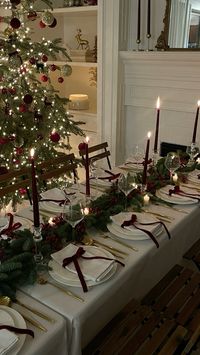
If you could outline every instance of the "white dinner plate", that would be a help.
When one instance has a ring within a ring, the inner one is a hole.
[[[112,220],[114,225],[117,226],[119,231],[123,234],[132,236],[133,235],[143,235],[146,234],[142,231],[138,229],[133,226],[129,226],[124,228],[121,227],[122,223],[127,220],[130,220],[133,213],[133,212],[121,212],[116,215],[111,216],[111,220]],[[159,220],[154,216],[143,212],[141,213],[135,212],[134,213],[137,217],[137,222],[140,223],[152,223],[159,222]],[[151,232],[156,234],[160,229],[161,228],[161,224],[158,224],[154,225],[141,226],[140,227],[145,229],[145,228]]]
[[[14,217],[14,222],[12,223],[16,223],[18,222],[22,224],[22,225],[19,229],[19,230],[30,229],[33,227],[33,222],[29,220],[26,218],[15,216]]]
[[[187,200],[179,198],[178,199],[176,195],[176,197],[172,195],[173,196],[169,196],[167,193],[163,193],[159,190],[156,191],[156,196],[163,200],[163,201],[172,203],[172,204],[189,205],[198,203],[198,200],[188,198]],[[181,197],[180,194],[179,197]]]
[[[138,241],[147,240],[149,239],[149,236],[143,232],[141,231],[138,230],[138,232],[142,232],[141,234],[135,234],[129,233],[128,229],[124,232],[123,233],[122,228],[118,227],[117,225],[113,223],[108,223],[107,226],[108,230],[114,235],[121,239]],[[152,234],[156,237],[157,237],[162,233],[163,229],[162,225],[160,225],[160,229],[155,233]],[[144,227],[145,229],[145,226]]]
[[[50,272],[49,273],[54,280],[63,284],[70,286],[78,287],[82,287],[79,279],[77,274],[66,269],[61,266],[56,262],[52,259],[49,263],[49,267],[53,269],[48,271]],[[108,280],[113,276],[116,271],[117,267],[117,263],[113,263],[110,268],[110,270],[106,275],[105,277],[100,280],[100,281],[96,282],[92,280],[89,280],[85,277],[84,277],[88,286],[94,286],[104,282]],[[115,259],[115,257],[108,251],[98,247],[91,246],[87,248],[91,250],[92,247],[92,254],[95,255],[101,256],[113,259]],[[88,247],[84,246],[84,249]]]
[[[63,211],[63,205],[61,206],[59,206],[59,204],[53,202],[43,201],[45,202],[40,202],[39,205],[40,208],[45,210],[48,211],[55,213],[62,213]]]
[[[27,328],[26,323],[24,319],[20,314],[19,312],[18,312],[14,309],[6,306],[0,305],[0,309],[6,311],[8,314],[12,319],[15,327],[20,328],[26,329]],[[17,355],[21,349],[24,343],[26,338],[26,334],[17,334],[17,335],[19,339],[15,345],[13,347],[8,353],[7,355]]]

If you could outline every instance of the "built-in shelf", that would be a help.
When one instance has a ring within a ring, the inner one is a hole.
[[[53,13],[56,14],[62,15],[64,16],[68,14],[70,15],[74,14],[76,16],[89,16],[89,15],[93,16],[97,14],[97,12],[98,6],[94,5],[96,6],[86,6],[72,7],[58,8],[54,8]]]

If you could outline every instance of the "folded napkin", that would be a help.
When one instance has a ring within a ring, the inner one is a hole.
[[[51,202],[60,206],[62,206],[65,202],[69,202],[70,201],[68,197],[65,192],[57,188],[52,188],[54,189],[51,189],[41,193],[40,195],[41,197],[40,202]]]
[[[131,212],[120,212],[119,214],[112,216],[111,215],[111,219],[117,226],[121,227],[122,223],[126,220],[130,220],[133,213]],[[152,216],[145,213],[138,213],[134,212],[134,213],[137,217],[138,224],[139,223],[147,223],[158,222],[158,220]],[[155,225],[149,225],[145,226],[145,229],[156,235],[158,234],[161,228],[161,226],[157,224]],[[129,225],[131,226],[126,226],[124,227],[125,229],[130,231],[134,234],[138,233],[137,229],[133,226],[135,225]]]
[[[169,190],[169,195],[171,196],[175,194],[176,195],[182,196],[185,197],[189,197],[189,198],[197,201],[200,202],[200,194],[192,192],[191,191],[190,189],[186,188],[180,188],[180,186],[175,186],[174,188],[170,189]]]
[[[23,225],[19,222],[14,223],[14,217],[11,213],[7,213],[8,218],[9,216],[9,221],[8,225],[1,229],[0,234],[1,235],[5,235],[10,236],[12,233],[13,232],[18,229]]]
[[[188,195],[172,194],[170,196],[169,191],[172,189],[174,189],[174,186],[172,185],[166,185],[166,186],[158,190],[159,193],[162,198],[162,194],[163,195],[167,196],[170,201],[170,198],[174,199],[173,200],[173,202],[176,202],[177,200],[177,204],[179,202],[185,203],[184,202],[188,203],[192,201],[193,201],[191,197]],[[184,188],[185,190],[185,187]]]
[[[18,337],[13,333],[8,330],[4,329],[0,330],[0,355],[6,354],[15,344],[18,340]],[[1,325],[1,324],[5,324],[14,325],[14,322],[11,316],[5,311],[1,309],[0,310],[0,327]]]

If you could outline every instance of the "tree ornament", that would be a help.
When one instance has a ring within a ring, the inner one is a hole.
[[[9,37],[11,34],[12,36],[13,30],[11,27],[8,27],[4,30],[4,35],[7,37]]]
[[[20,156],[21,155],[22,155],[24,151],[22,147],[16,147],[15,152],[15,154]]]
[[[36,66],[37,66],[37,70],[38,72],[42,72],[44,68],[44,64],[42,63],[37,63]]]
[[[36,11],[31,11],[27,14],[27,18],[32,21],[35,21],[37,17],[37,15]]]
[[[63,83],[64,81],[65,80],[61,77],[59,77],[58,80],[59,83]]]
[[[46,75],[42,75],[41,78],[42,83],[43,82],[47,82],[48,81],[48,77]]]
[[[29,63],[33,65],[36,64],[36,59],[33,57],[32,56],[29,60]]]
[[[48,59],[47,55],[43,55],[42,58],[41,58],[43,62],[47,62],[48,60]]]
[[[66,64],[67,65],[63,65],[61,69],[61,73],[65,76],[70,76],[72,73],[72,67],[70,65]]]
[[[16,93],[16,88],[12,87],[13,88],[9,88],[8,90],[11,95],[15,95]]]
[[[48,26],[51,28],[52,28],[56,27],[57,23],[57,21],[55,17],[54,20],[52,24]]]
[[[49,66],[49,68],[51,71],[55,71],[57,68],[58,67],[54,64],[53,64]]]
[[[15,139],[12,139],[12,143],[15,148],[17,149],[23,147],[24,143],[24,141],[23,137],[17,135],[17,136],[15,135],[11,136]]]
[[[29,104],[31,104],[33,100],[33,99],[32,95],[28,94],[26,94],[23,99],[24,103]]]
[[[42,16],[42,22],[47,26],[48,26],[52,25],[54,21],[54,17],[52,13],[48,11],[45,11]]]
[[[20,71],[21,74],[25,74],[27,71],[26,67],[25,66],[21,66]]]
[[[45,28],[47,26],[43,23],[42,19],[39,23],[40,28]]]
[[[60,138],[60,134],[54,130],[53,130],[50,135],[50,138],[52,142],[57,143],[59,142]]]
[[[26,112],[27,110],[26,105],[22,104],[19,106],[19,112],[22,113]]]
[[[85,142],[81,142],[78,146],[78,149],[81,150],[85,150],[86,146],[86,143]]]
[[[21,23],[19,19],[15,17],[11,19],[10,24],[13,29],[18,29],[21,25]]]
[[[6,88],[2,88],[1,92],[3,93],[1,94],[5,94],[3,95],[7,94],[7,89]]]
[[[26,188],[19,188],[19,190],[18,190],[20,195],[22,195],[22,196],[26,194],[27,192]]]

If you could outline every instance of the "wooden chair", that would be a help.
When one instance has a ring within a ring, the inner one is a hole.
[[[188,251],[184,254],[183,258],[187,259],[187,260],[191,261],[195,264],[199,271],[200,271],[200,239],[196,241]]]
[[[28,168],[24,168],[17,170],[10,171],[4,174],[0,175],[0,198],[2,198],[7,195],[11,193],[14,193],[21,188],[25,188],[29,199],[31,202],[30,198],[29,187],[31,183],[31,174],[29,166]]]
[[[166,355],[171,355],[178,351],[177,354],[181,354],[181,348],[185,347],[184,338],[188,331],[183,326],[179,325],[172,319],[163,318],[163,315],[152,311],[151,307],[145,306],[134,300],[133,300],[110,322],[106,326],[83,351],[81,355],[135,355],[151,355],[155,354]]]
[[[108,147],[108,143],[106,142],[92,146],[89,146],[88,150],[89,156],[89,162],[91,159],[95,160],[100,160],[106,158],[107,160],[108,166],[111,171],[111,165],[109,157],[111,155],[109,150],[107,149]],[[84,149],[79,149],[79,153],[83,161],[84,164],[85,160],[85,149],[83,148]]]
[[[143,299],[141,302],[142,304],[152,308],[154,312],[163,314],[163,317],[174,320],[177,324],[182,326],[187,329],[187,335],[184,340],[188,343],[186,347],[185,354],[189,354],[190,351],[200,337],[200,274],[192,270],[179,265],[175,265],[156,285]]]

